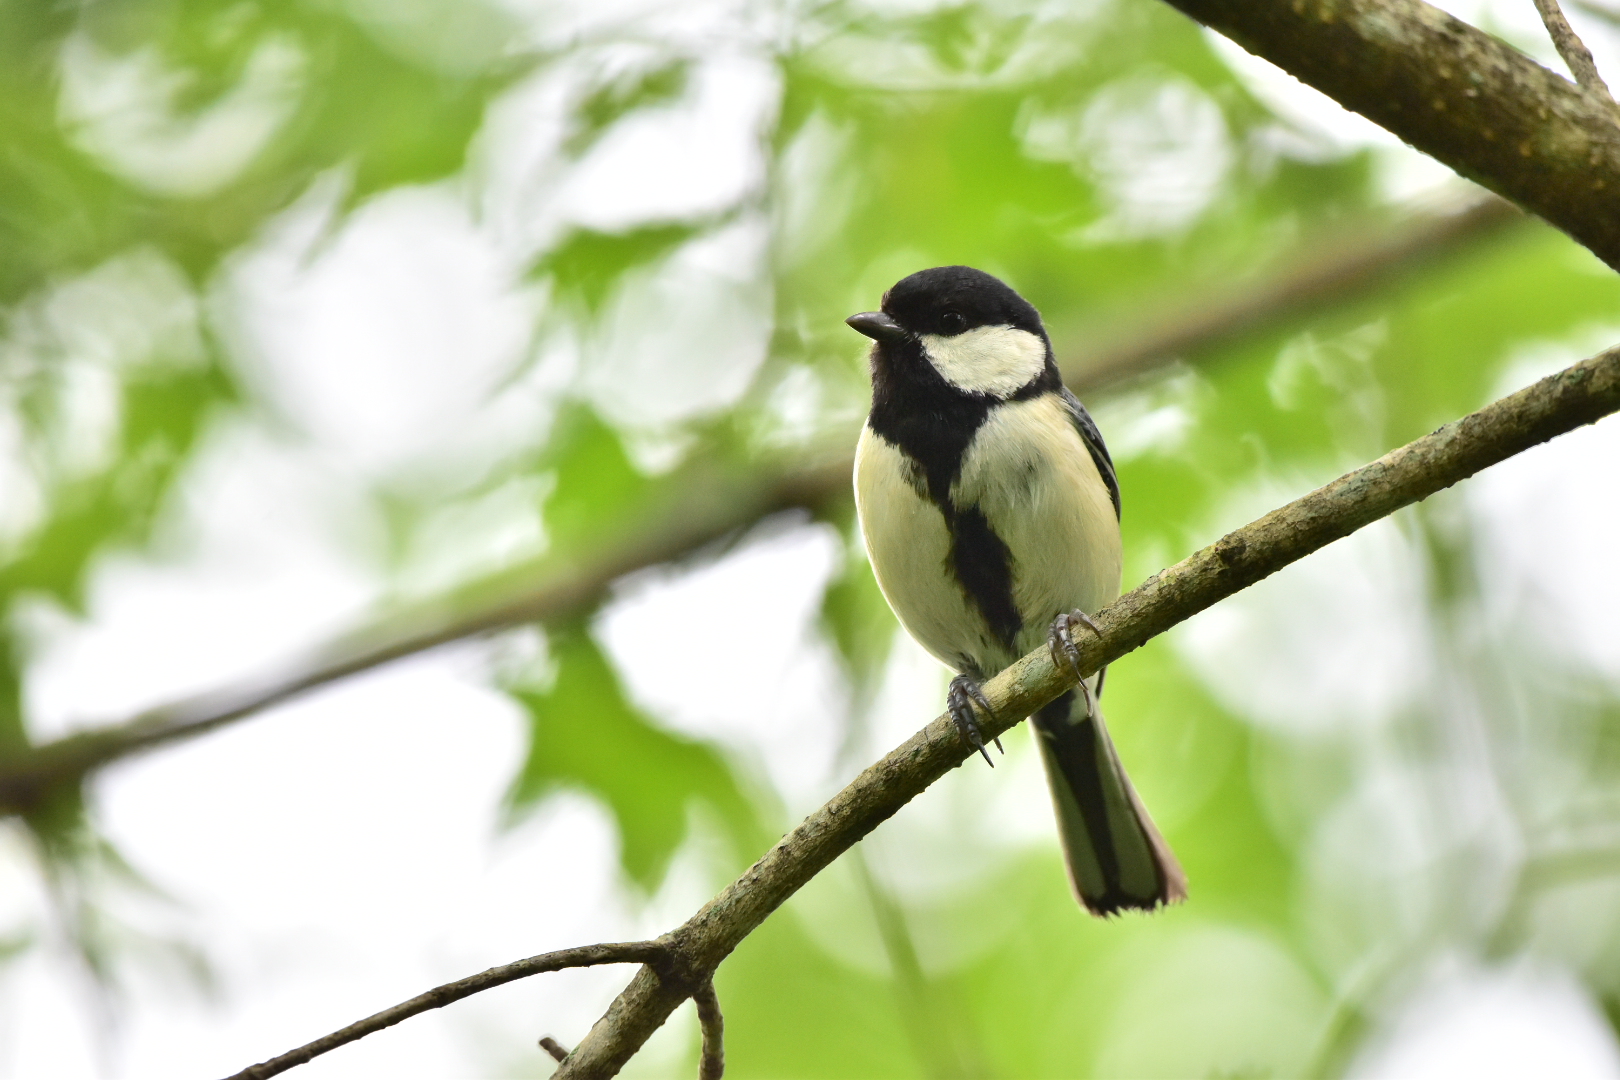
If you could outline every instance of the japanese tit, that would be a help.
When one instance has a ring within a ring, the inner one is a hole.
[[[881,310],[850,316],[848,325],[875,341],[870,352],[873,405],[857,447],[854,482],[859,520],[876,579],[901,624],[923,647],[956,672],[947,697],[948,710],[966,739],[988,758],[975,717],[975,704],[988,709],[978,684],[1045,641],[1059,663],[1073,653],[1072,629],[1119,595],[1122,569],[1118,482],[1101,434],[1080,401],[1063,384],[1037,310],[998,278],[967,266],[923,270],[901,280],[883,296]],[[1186,897],[1185,874],[1143,807],[1115,753],[1096,702],[1104,681],[1101,673],[1044,707],[1032,719],[1050,787],[1071,883],[1080,903],[1097,915],[1154,907]]]

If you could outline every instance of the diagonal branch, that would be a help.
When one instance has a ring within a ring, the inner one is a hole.
[[[1153,370],[1171,358],[1197,355],[1305,318],[1313,312],[1387,285],[1391,279],[1419,269],[1526,218],[1513,204],[1486,194],[1449,213],[1438,213],[1411,220],[1398,230],[1369,230],[1352,226],[1333,238],[1318,238],[1308,243],[1280,271],[1259,282],[1243,281],[1213,291],[1192,304],[1133,314],[1126,329],[1095,327],[1055,330],[1066,381],[1078,395],[1123,382]]]
[[[774,513],[797,507],[819,509],[826,500],[841,496],[850,470],[846,461],[757,476],[723,475],[697,466],[678,495],[648,510],[657,527],[639,530],[627,541],[584,563],[551,567],[522,581],[513,573],[486,580],[462,591],[484,600],[432,603],[389,617],[322,647],[284,673],[273,674],[251,683],[150,710],[129,721],[70,735],[0,761],[0,813],[27,813],[61,783],[73,782],[112,761],[169,743],[201,735],[344,678],[445,644],[534,622],[558,624],[598,607],[616,580],[643,567],[674,560],[721,540]]]
[[[71,735],[0,760],[0,813],[26,813],[54,790],[123,757],[210,732],[349,676],[441,645],[531,622],[560,623],[583,616],[601,603],[615,580],[643,567],[674,561],[741,532],[767,515],[796,507],[819,511],[846,497],[850,464],[840,455],[827,465],[753,477],[715,476],[697,469],[679,497],[647,516],[654,522],[631,541],[582,564],[507,573],[466,588],[464,594],[492,599],[438,603],[383,619],[315,650],[279,674],[145,712],[130,720]],[[1395,274],[1412,270],[1492,236],[1523,218],[1508,203],[1486,196],[1456,212],[1409,220],[1393,228],[1354,230],[1358,237],[1328,244],[1317,238],[1267,278],[1169,309],[1137,313],[1130,333],[1104,327],[1059,333],[1068,383],[1082,395],[1136,377],[1173,359],[1215,349],[1377,287]]]
[[[1095,616],[1101,634],[1084,638],[1079,672],[1087,676],[1182,621],[1330,543],[1522,451],[1620,410],[1620,347],[1580,363],[1433,432],[1278,509],[1156,575]],[[960,739],[949,716],[941,716],[859,776],[803,822],[681,927],[659,940],[669,946],[678,980],[643,967],[556,1073],[558,1080],[614,1076],[667,1017],[765,918],[822,869],[973,752]],[[1054,668],[1045,648],[1039,648],[984,685],[995,715],[984,723],[985,736],[998,735],[1074,684],[1074,672]]]
[[[298,1048],[233,1074],[228,1080],[265,1080],[311,1060],[315,1057],[401,1022],[411,1017],[506,983],[538,974],[573,968],[622,963],[660,964],[666,955],[664,947],[653,941],[600,944],[555,951],[496,967],[454,982],[442,985]],[[561,1047],[547,1037],[540,1041],[550,1054]]]
[[[981,723],[985,736],[999,735],[1076,683],[1191,616],[1366,525],[1542,442],[1620,410],[1620,347],[1615,347],[1446,425],[1270,513],[1157,574],[1094,616],[1099,633],[1082,637],[1077,667],[1055,668],[1045,647],[1038,648],[983,685],[994,712]],[[922,791],[973,754],[944,714],[855,778],[680,927],[652,942],[594,946],[543,955],[446,985],[242,1073],[231,1080],[259,1080],[418,1013],[525,975],[589,963],[640,961],[643,967],[554,1075],[559,1080],[613,1077],[684,999],[696,998],[704,1034],[704,1071],[720,1067],[720,1017],[712,992],[712,974],[733,949],[804,884]]]
[[[1620,266],[1620,137],[1612,103],[1573,84],[1499,40],[1421,0],[1166,0],[1170,5],[1271,62],[1469,178],[1532,211],[1576,239],[1612,267]]]

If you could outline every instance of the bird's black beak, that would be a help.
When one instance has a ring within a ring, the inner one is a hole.
[[[846,323],[861,334],[878,341],[897,341],[907,337],[906,331],[888,315],[882,312],[863,312],[846,318]]]

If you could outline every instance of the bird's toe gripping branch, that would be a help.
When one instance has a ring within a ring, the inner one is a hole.
[[[947,697],[947,709],[963,738],[983,755],[987,763],[993,767],[993,763],[987,751],[974,711],[976,705],[988,717],[993,715],[993,708],[977,682],[965,675],[958,675],[951,681]],[[998,738],[993,738],[998,750],[1005,752]]]
[[[1076,625],[1083,624],[1088,627],[1101,639],[1102,632],[1095,622],[1082,610],[1076,609],[1070,612],[1058,614],[1051,625],[1048,636],[1048,645],[1050,656],[1055,667],[1069,666],[1077,678],[1078,688],[1086,703],[1086,713],[1088,717],[1095,714],[1095,701],[1090,688],[1082,676],[1079,665],[1080,651],[1074,640],[1073,633]]]

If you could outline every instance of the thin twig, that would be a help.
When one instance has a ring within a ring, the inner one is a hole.
[[[1558,0],[1534,0],[1535,5],[1554,44],[1580,87],[1600,95],[1612,105],[1613,99],[1608,88],[1598,72],[1591,52],[1570,25],[1560,8]]]
[[[11,754],[0,763],[0,814],[26,813],[55,790],[123,757],[204,734],[358,673],[437,646],[531,622],[566,622],[597,607],[617,579],[645,566],[674,561],[739,533],[769,514],[792,508],[819,509],[847,495],[851,463],[840,455],[825,465],[742,480],[695,471],[688,491],[649,513],[634,540],[579,565],[510,572],[467,586],[460,595],[493,598],[487,601],[439,601],[410,612],[394,613],[311,652],[283,673],[147,711],[132,719],[83,732]],[[1301,249],[1331,253],[1283,260],[1282,269],[1242,288],[1207,294],[1193,303],[1136,315],[1133,334],[1095,327],[1058,331],[1068,385],[1082,395],[1138,376],[1178,357],[1191,357],[1373,287],[1395,274],[1483,239],[1522,216],[1504,201],[1488,196],[1457,212],[1412,220],[1393,228],[1360,230],[1374,239],[1314,240]]]
[[[1620,347],[1584,361],[1437,430],[1278,509],[1157,574],[1094,616],[1102,633],[1081,638],[1080,676],[1087,676],[1186,619],[1338,539],[1518,453],[1620,410]],[[733,949],[807,881],[972,753],[944,714],[864,772],[796,828],[682,926],[661,939],[682,959],[688,980],[709,976]],[[554,1080],[613,1077],[691,991],[691,981],[669,980],[644,967],[558,1070]],[[980,724],[986,736],[1000,734],[1075,684],[1075,673],[1055,666],[1043,645],[982,686],[994,709]]]
[[[721,1080],[724,1074],[723,1019],[712,980],[703,983],[693,995],[702,1034],[702,1044],[699,1080]]]
[[[540,1037],[537,1044],[544,1050],[556,1061],[560,1063],[565,1060],[568,1055],[569,1051],[550,1035]]]
[[[572,968],[621,963],[659,964],[669,955],[665,946],[653,941],[589,945],[542,954],[495,968],[438,987],[300,1047],[236,1073],[227,1080],[265,1080],[327,1052],[425,1012],[500,985],[537,974]],[[561,1047],[547,1037],[540,1044],[555,1056]]]

